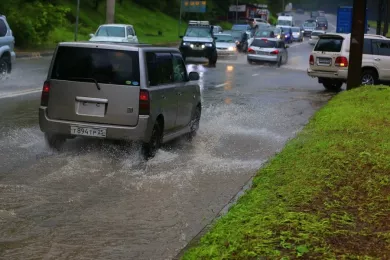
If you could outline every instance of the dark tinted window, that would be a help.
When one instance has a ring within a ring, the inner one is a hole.
[[[53,68],[51,77],[52,79],[78,81],[85,79],[95,79],[100,83],[124,85],[139,85],[140,80],[139,63],[139,59],[138,52],[130,51],[115,50],[88,48],[71,47],[61,46],[58,50]]]
[[[363,54],[372,54],[372,41],[369,39],[364,39]]]
[[[1,19],[0,20],[0,37],[4,37],[7,33],[8,30],[6,25],[4,21]]]
[[[390,46],[389,41],[375,41],[374,43],[377,55],[386,56],[390,56]]]
[[[177,54],[173,54],[173,66],[174,78],[174,82],[182,82],[187,81],[187,73],[185,65],[181,56],[182,55]]]
[[[149,86],[153,86],[172,83],[173,81],[173,64],[172,57],[170,53],[153,53],[151,52],[146,54],[149,82]]]
[[[252,46],[263,48],[276,48],[277,46],[277,42],[275,41],[271,41],[264,39],[255,39],[252,44]]]
[[[337,38],[323,38],[318,40],[316,47],[315,45],[314,51],[337,52],[340,52],[342,47],[343,41],[343,39]]]

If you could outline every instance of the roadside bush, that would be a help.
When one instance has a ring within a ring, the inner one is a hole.
[[[19,6],[13,6],[7,15],[7,19],[13,31],[16,41],[16,45],[21,47],[30,46],[38,46],[44,44],[46,41],[50,32],[56,28],[65,24],[66,22],[65,16],[69,10],[68,8],[60,7],[55,6],[49,3],[42,3],[38,1],[35,1],[31,3],[24,3]]]

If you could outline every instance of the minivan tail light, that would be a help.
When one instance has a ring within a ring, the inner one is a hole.
[[[348,67],[348,59],[345,57],[343,56],[339,56],[341,57],[337,57],[335,61],[335,66],[342,67]]]
[[[49,81],[45,81],[42,89],[41,100],[41,106],[48,106],[50,90],[51,90],[51,86]]]
[[[150,96],[148,91],[146,90],[141,89],[140,91],[139,98],[139,115],[149,115],[150,113]]]
[[[272,54],[279,54],[279,50],[275,50],[270,53]]]
[[[312,55],[310,55],[309,61],[310,65],[314,65],[314,56]]]
[[[256,50],[251,49],[253,48],[248,48],[248,53],[253,54],[257,53],[254,51]]]

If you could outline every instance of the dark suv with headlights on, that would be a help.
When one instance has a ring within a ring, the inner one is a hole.
[[[190,21],[190,22],[184,36],[181,37],[182,41],[179,48],[182,55],[185,60],[188,57],[196,57],[200,58],[203,57],[208,59],[210,66],[215,66],[218,58],[216,46],[213,31],[213,26],[210,25],[208,21]]]

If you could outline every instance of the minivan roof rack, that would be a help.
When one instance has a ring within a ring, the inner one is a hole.
[[[366,36],[375,37],[383,39],[389,39],[386,37],[381,35],[371,34],[365,34]]]
[[[188,24],[191,25],[209,26],[210,25],[209,21],[200,21],[190,20]]]

